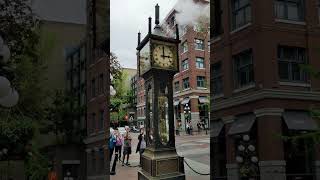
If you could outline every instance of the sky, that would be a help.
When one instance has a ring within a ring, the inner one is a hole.
[[[155,5],[158,3],[160,7],[160,23],[174,6],[178,0],[110,0],[110,33],[111,37],[110,42],[111,48],[111,52],[115,53],[115,54],[123,67],[137,69],[137,59],[136,55],[137,39],[137,34],[140,30],[141,34],[141,40],[146,36],[148,29],[148,17],[152,17],[153,28],[154,27]]]

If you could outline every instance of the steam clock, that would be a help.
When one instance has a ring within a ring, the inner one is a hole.
[[[156,7],[155,20],[155,26],[152,32],[152,28],[151,17],[149,17],[149,31],[145,38],[141,41],[139,32],[138,37],[138,44],[137,51],[139,71],[139,75],[145,79],[146,121],[145,123],[147,148],[146,149],[142,156],[141,162],[142,168],[138,173],[138,177],[140,180],[149,179],[164,179],[185,180],[183,157],[179,157],[176,151],[175,146],[173,96],[173,90],[172,83],[174,74],[178,72],[179,63],[178,65],[178,57],[179,33],[177,24],[176,26],[176,37],[174,38],[165,36],[159,25],[159,7],[157,3]]]

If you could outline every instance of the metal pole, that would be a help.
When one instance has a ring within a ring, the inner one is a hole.
[[[116,166],[118,158],[118,152],[115,152],[115,156],[114,161],[112,167],[112,171],[111,169],[110,175],[116,175]]]

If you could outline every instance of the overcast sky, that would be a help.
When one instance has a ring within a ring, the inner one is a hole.
[[[148,29],[148,17],[151,16],[152,18],[153,26],[154,28],[154,20],[155,10],[154,6],[158,3],[160,7],[160,23],[169,11],[173,8],[177,1],[178,0],[111,0],[110,3],[111,6],[110,11],[110,19],[111,51],[115,53],[123,67],[136,68],[136,60],[137,34],[140,29],[143,39],[147,33]]]

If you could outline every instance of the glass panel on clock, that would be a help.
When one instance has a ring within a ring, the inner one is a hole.
[[[150,68],[151,67],[150,54],[150,48],[149,41],[140,51],[140,58],[139,56],[140,64],[140,69],[141,73],[147,72]]]
[[[149,144],[153,144],[154,140],[154,132],[153,115],[153,101],[152,88],[150,87],[148,88],[147,97],[147,106],[149,114],[149,118],[147,118],[148,121],[146,129],[148,132]]]
[[[160,90],[158,100],[159,118],[159,130],[160,140],[163,145],[167,145],[167,144],[169,141],[169,129],[168,104],[168,87],[163,83],[160,88]]]

